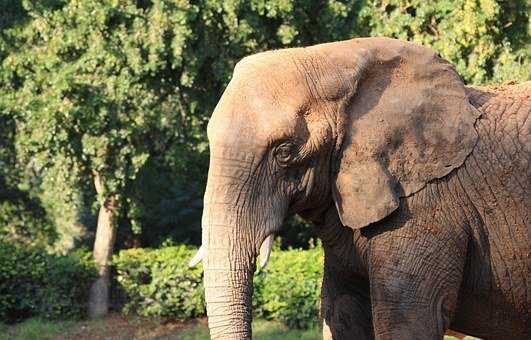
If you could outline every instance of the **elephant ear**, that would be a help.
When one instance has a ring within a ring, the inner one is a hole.
[[[431,180],[442,177],[461,165],[474,147],[477,139],[474,123],[480,114],[470,103],[466,95],[464,84],[452,66],[429,49],[409,43],[387,38],[366,38],[342,42],[340,47],[329,53],[335,65],[340,66],[343,79],[349,79],[350,100],[343,113],[343,138],[339,164],[333,195],[342,223],[352,228],[361,228],[386,217],[398,207],[400,197],[407,197],[421,189]]]

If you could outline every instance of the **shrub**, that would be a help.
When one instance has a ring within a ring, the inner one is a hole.
[[[202,268],[188,268],[188,262],[196,250],[182,245],[155,249],[144,249],[140,248],[124,250],[114,257],[113,262],[116,273],[115,277],[117,289],[115,295],[121,291],[125,296],[122,311],[126,313],[135,313],[142,316],[174,317],[183,319],[205,315],[204,290],[202,280]],[[266,268],[257,272],[254,279],[253,309],[256,317],[280,321],[290,327],[306,328],[316,325],[318,318],[318,309],[322,277],[323,259],[321,247],[312,247],[308,250],[291,250],[281,251],[277,245]]]
[[[74,318],[84,316],[89,286],[96,274],[95,268],[90,260],[90,256],[88,252],[81,251],[65,256],[47,254],[43,249],[19,246],[0,241],[0,319],[9,322],[17,321],[29,317],[38,316],[42,318]]]
[[[140,248],[124,250],[114,257],[113,261],[116,272],[115,278],[118,286],[125,294],[126,301],[123,307],[123,313],[134,312],[143,316],[177,317],[182,319],[200,316],[205,314],[205,304],[203,295],[202,271],[200,267],[188,268],[188,262],[196,250],[182,245],[155,249],[144,249]]]
[[[272,252],[270,261],[266,268],[256,274],[254,279],[255,289],[253,300],[253,309],[256,316],[268,319],[280,321],[290,327],[299,328],[308,328],[317,324],[319,309],[320,293],[323,271],[323,253],[321,247],[313,247],[308,250],[298,250],[276,251]]]
[[[97,274],[89,252],[81,251],[64,256],[52,255],[40,248],[24,247],[0,241],[0,320],[12,322],[35,316],[48,319],[67,318],[76,318],[84,316],[87,305],[89,286]],[[182,245],[153,249],[140,248],[124,250],[114,257],[113,263],[116,274],[114,283],[124,296],[123,312],[145,316],[191,318],[205,315],[205,309],[202,268],[188,268],[188,262],[197,249]],[[323,259],[321,247],[312,247],[308,250],[293,250],[281,251],[278,247],[273,252],[268,266],[263,270],[259,270],[254,279],[255,289],[253,300],[255,316],[282,322],[290,327],[305,328],[313,326],[317,322]]]

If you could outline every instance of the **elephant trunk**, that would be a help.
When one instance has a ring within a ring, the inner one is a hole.
[[[252,279],[256,266],[255,261],[257,256],[254,243],[252,238],[249,214],[241,211],[247,210],[239,202],[246,200],[233,197],[232,192],[243,192],[234,188],[242,186],[225,177],[209,176],[203,215],[204,281],[208,320],[211,339],[251,339],[252,306],[251,301],[253,288]]]
[[[233,243],[228,230],[224,230],[224,239],[216,238],[216,241],[207,243],[206,252],[204,260],[204,279],[208,321],[212,339],[251,339],[251,317],[252,277],[255,269],[254,256],[245,256],[239,251],[239,247]],[[222,232],[216,229],[224,228],[220,225],[211,225],[207,227],[210,233],[215,232],[220,236]],[[226,246],[220,243],[227,243]]]

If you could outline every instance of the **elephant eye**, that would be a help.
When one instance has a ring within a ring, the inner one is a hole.
[[[281,166],[286,166],[289,161],[291,160],[295,146],[296,145],[291,142],[284,142],[277,146],[277,147],[275,151],[275,156],[278,162]]]

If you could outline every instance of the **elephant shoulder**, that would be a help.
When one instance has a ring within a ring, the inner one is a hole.
[[[483,114],[476,127],[480,136],[487,134],[490,139],[501,141],[505,139],[512,139],[511,143],[516,143],[522,146],[522,149],[528,152],[531,150],[531,141],[529,137],[531,130],[531,122],[528,118],[531,113],[531,81],[518,84],[510,84],[494,86],[472,87],[467,87],[467,92],[470,102]]]
[[[531,81],[520,84],[512,84],[497,86],[467,88],[468,95],[471,102],[482,114],[481,118],[477,120],[475,127],[479,138],[472,154],[465,163],[466,173],[461,172],[459,176],[470,175],[475,187],[473,191],[481,192],[475,203],[484,202],[484,198],[494,194],[490,201],[497,201],[499,206],[506,204],[504,211],[517,213],[523,216],[528,215],[531,171],[529,164],[531,157],[531,120],[528,119],[531,112]],[[492,211],[496,210],[496,206],[492,206]],[[511,198],[505,203],[505,198]]]
[[[473,106],[489,118],[492,114],[499,116],[507,114],[512,115],[528,115],[531,109],[531,80],[520,84],[510,83],[502,85],[486,86],[467,86],[466,91],[470,101]]]

